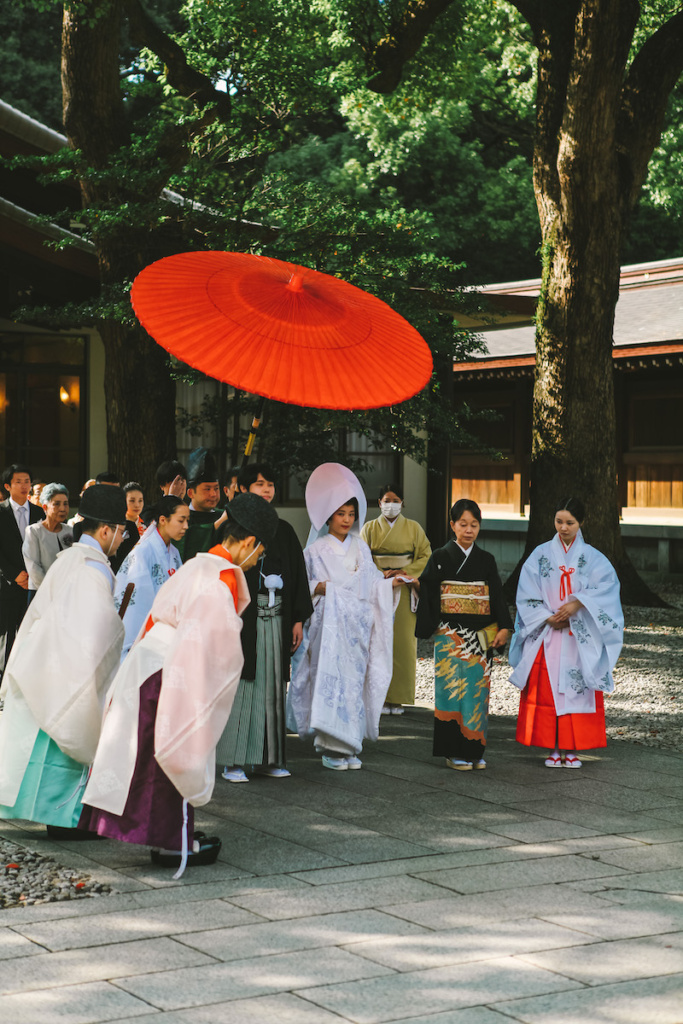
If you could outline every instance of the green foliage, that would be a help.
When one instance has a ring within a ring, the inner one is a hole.
[[[318,5],[338,27],[330,40],[337,63],[332,79],[339,92],[339,108],[345,120],[344,131],[327,137],[311,137],[270,159],[269,167],[286,173],[302,183],[316,177],[332,188],[365,195],[376,207],[398,203],[428,226],[430,251],[467,264],[462,280],[479,283],[511,277],[535,276],[539,270],[536,252],[540,238],[531,175],[535,82],[535,54],[526,25],[513,9],[476,0],[449,11],[407,71],[399,88],[389,96],[378,96],[361,85],[359,53],[350,49],[354,38],[362,43],[376,37],[386,22],[387,4],[368,3],[341,4],[328,0]],[[468,17],[460,27],[465,8]]]
[[[679,81],[672,93],[669,102],[666,123],[659,145],[654,152],[640,200],[632,218],[627,246],[624,255],[624,262],[629,263],[679,257],[683,254],[683,82]]]
[[[60,72],[61,16],[59,7],[52,3],[39,14],[32,4],[15,0],[0,6],[0,98],[53,129],[61,132],[62,114]]]
[[[139,267],[169,253],[199,248],[240,249],[279,257],[337,275],[381,297],[417,327],[433,350],[439,371],[423,394],[396,408],[367,413],[331,413],[270,404],[261,453],[298,471],[334,455],[340,435],[349,431],[376,436],[378,444],[424,460],[426,427],[435,442],[467,439],[467,409],[461,421],[453,416],[448,385],[451,361],[477,349],[478,339],[455,332],[452,317],[437,310],[468,307],[463,285],[539,275],[539,233],[531,173],[533,142],[536,56],[528,27],[510,3],[465,0],[448,8],[390,96],[376,95],[365,84],[374,71],[365,58],[405,6],[400,0],[155,0],[146,7],[182,47],[189,63],[231,98],[231,120],[213,119],[171,88],[167,66],[151,51],[133,47],[124,30],[120,43],[121,98],[129,130],[129,143],[111,155],[104,169],[87,166],[80,153],[61,153],[43,169],[55,181],[74,174],[105,196],[80,214],[77,228],[67,210],[61,222],[96,244],[116,251],[117,280],[94,302],[31,313],[33,321],[62,326],[113,320],[127,328],[133,321],[127,291]],[[4,36],[3,96],[34,115],[56,125],[59,71],[58,6],[54,0],[35,0],[43,12],[37,20],[34,6],[22,2],[0,15]],[[679,91],[672,98],[669,122],[656,155],[632,232],[633,260],[679,254],[683,240],[680,129],[683,100]],[[207,402],[202,419],[215,424],[226,412]],[[107,4],[85,1],[79,6],[95,19]],[[657,17],[653,4],[643,4],[644,19]]]

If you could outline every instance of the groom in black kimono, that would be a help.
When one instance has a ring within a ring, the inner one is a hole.
[[[217,748],[217,759],[226,765],[223,777],[229,782],[248,782],[244,764],[257,765],[260,773],[277,779],[291,775],[285,766],[285,695],[290,673],[290,660],[303,639],[303,624],[311,615],[313,610],[303,552],[293,527],[280,517],[276,533],[260,563],[245,574],[252,601],[243,613],[242,645],[244,657],[243,674],[228,725]],[[267,615],[268,584],[272,587],[273,601],[278,598],[282,642],[279,651],[279,672],[272,666],[272,676],[266,683],[265,707],[253,705],[248,697],[258,673],[266,668],[258,662],[257,628],[259,617]],[[270,504],[275,496],[274,471],[265,463],[253,463],[241,468],[238,477],[239,492],[257,494]],[[239,751],[245,751],[250,756],[242,758]]]

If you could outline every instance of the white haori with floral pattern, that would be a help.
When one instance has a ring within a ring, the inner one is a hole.
[[[614,688],[613,671],[623,643],[623,614],[620,601],[620,585],[614,568],[605,556],[585,542],[580,530],[568,550],[558,535],[534,550],[522,568],[516,597],[517,615],[509,656],[513,672],[509,680],[521,690],[526,684],[533,664],[542,643],[557,715],[594,712],[595,708],[595,691],[610,693]],[[570,629],[554,630],[546,620],[573,598],[579,599],[581,607],[570,619]]]
[[[291,683],[289,699],[299,734],[303,738],[311,732],[316,732],[316,747],[347,753],[360,753],[364,739],[377,740],[380,714],[392,674],[393,642],[393,610],[400,594],[375,566],[368,546],[356,536],[349,534],[343,543],[329,535],[321,537],[303,551],[312,592],[321,581],[326,581],[326,595],[313,597],[314,612],[307,625]]]
[[[157,528],[156,523],[152,523],[123,562],[117,574],[114,598],[116,608],[120,609],[126,587],[130,583],[134,583],[134,590],[124,616],[125,638],[121,658],[122,662],[140,633],[147,619],[156,595],[163,584],[182,567],[182,560],[176,547],[172,544],[166,545]]]

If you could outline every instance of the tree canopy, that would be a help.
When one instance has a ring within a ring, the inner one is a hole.
[[[111,385],[109,445],[122,471],[139,445],[139,435],[122,436],[127,382],[141,367],[125,360],[131,337],[166,399],[163,429],[148,428],[153,458],[169,429],[169,397],[157,356],[136,333],[126,296],[131,280],[142,266],[161,255],[193,248],[235,248],[281,256],[340,276],[383,297],[413,322],[432,345],[441,374],[426,393],[399,410],[343,422],[344,429],[377,430],[399,450],[421,455],[415,433],[427,424],[437,440],[455,436],[463,427],[454,420],[447,397],[450,358],[459,358],[477,341],[454,334],[450,320],[436,313],[440,297],[475,283],[538,275],[549,260],[548,238],[539,226],[539,117],[549,67],[542,54],[555,54],[562,65],[560,41],[580,43],[580,27],[599,15],[610,29],[623,24],[624,68],[677,12],[678,3],[637,4],[634,0],[577,0],[557,7],[530,0],[508,3],[485,0],[254,0],[153,0],[75,0],[64,5],[63,63],[64,123],[73,150],[52,173],[78,176],[84,197],[83,230],[98,248],[103,284],[102,300],[67,315],[101,322],[110,365],[123,369],[119,382]],[[681,92],[674,87],[641,195],[636,187],[618,237],[616,259],[651,259],[681,254],[683,235],[680,207]],[[57,50],[53,0],[24,0],[4,17],[11,28],[37,6],[46,13],[44,39],[33,47],[48,80]],[[34,112],[54,122],[45,94],[34,88],[30,64],[16,67],[10,95],[17,103],[33,96]],[[562,103],[567,75],[552,86]],[[341,422],[328,416],[324,427],[332,433]],[[320,434],[321,421],[312,414],[311,431]]]

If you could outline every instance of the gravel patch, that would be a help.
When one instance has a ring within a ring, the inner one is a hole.
[[[51,858],[26,849],[8,840],[0,839],[0,909],[96,897],[113,891],[110,886],[94,881],[88,874],[80,874],[58,864]]]
[[[674,606],[669,609],[629,607],[625,609],[625,633],[624,646],[615,671],[615,691],[606,700],[606,730],[609,738],[683,753],[683,586],[677,584],[657,588],[657,593]],[[508,682],[510,670],[506,655],[494,658],[489,714],[516,718],[519,702],[519,691]],[[433,706],[433,642],[418,640],[418,659],[416,704]]]

